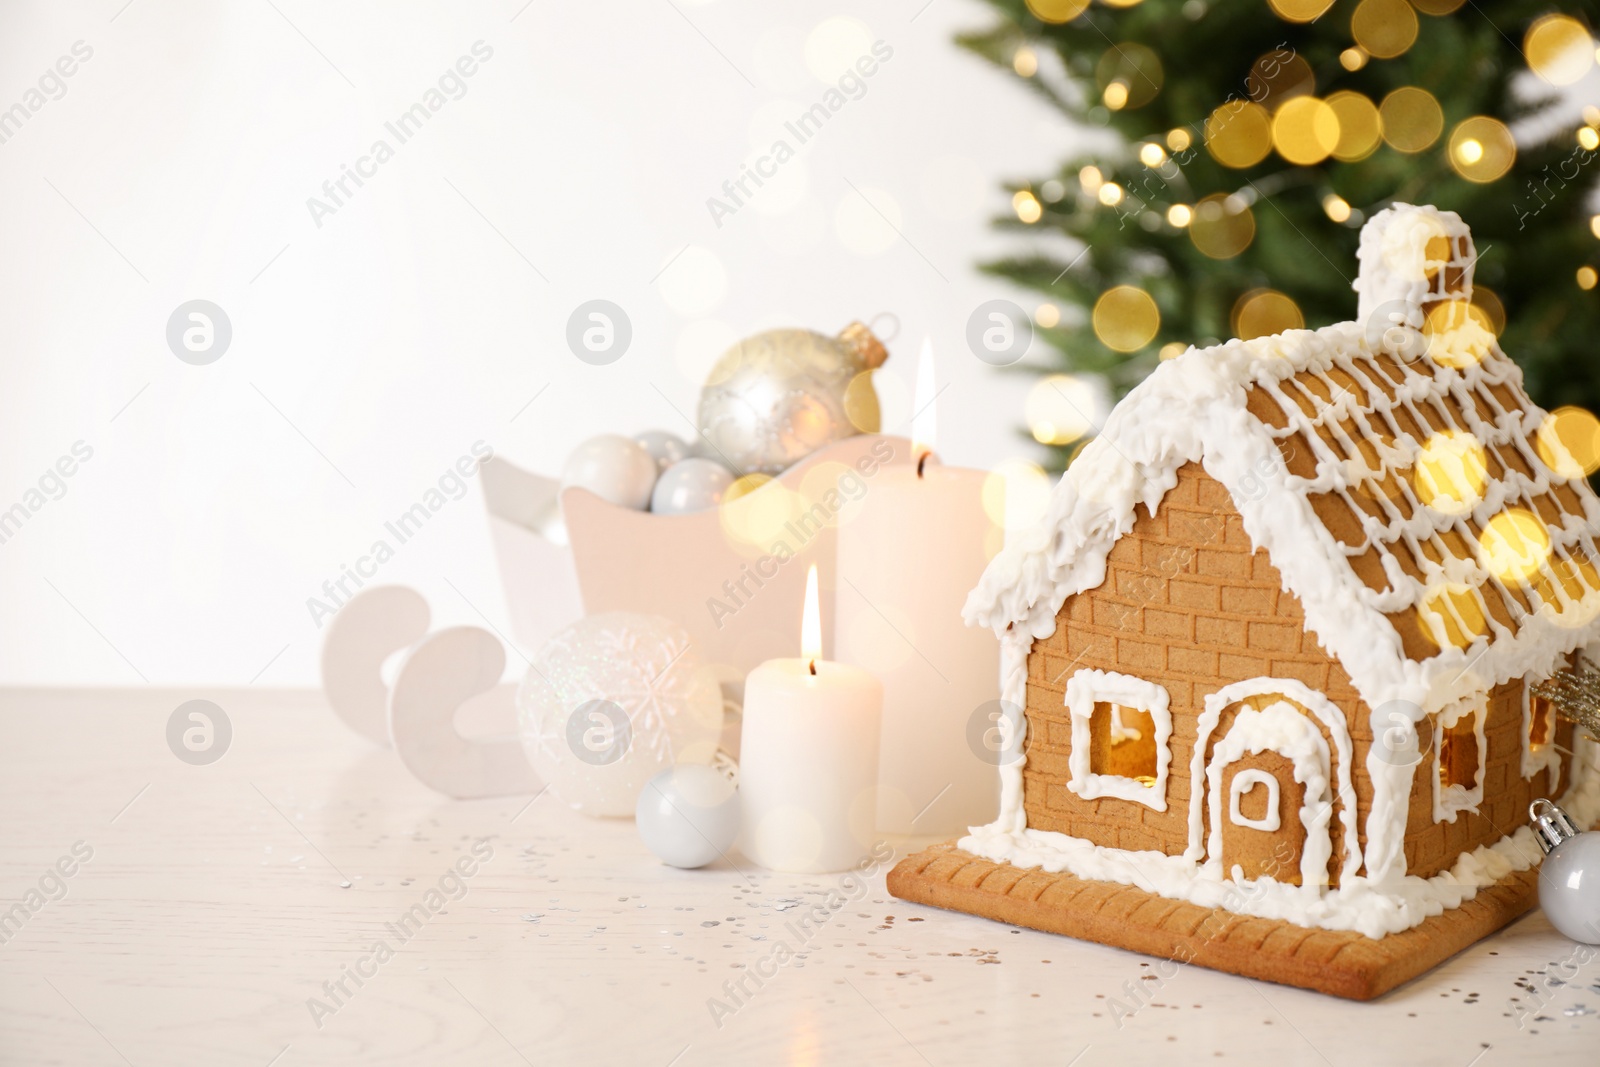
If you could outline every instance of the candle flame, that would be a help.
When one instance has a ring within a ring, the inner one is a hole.
[[[935,382],[933,351],[930,338],[924,338],[919,356],[917,376],[914,391],[914,402],[912,422],[912,454],[920,472],[922,459],[934,451],[936,436]]]
[[[811,674],[816,674],[816,661],[822,657],[822,641],[817,574],[817,566],[813,562],[808,569],[801,633],[801,658],[808,662]]]

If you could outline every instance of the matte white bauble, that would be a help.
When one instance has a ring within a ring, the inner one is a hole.
[[[640,510],[647,509],[658,472],[656,461],[644,447],[632,439],[614,434],[602,434],[584,441],[569,456],[563,469],[562,488],[578,487],[589,491],[617,506]]]
[[[713,671],[702,663],[682,625],[662,617],[615,612],[589,616],[556,633],[537,653],[517,695],[518,725],[523,747],[538,776],[560,800],[584,814],[625,817],[633,814],[641,791],[653,776],[681,761],[705,763],[714,758],[723,725],[722,693]]]
[[[653,491],[650,506],[652,512],[671,515],[685,514],[707,510],[720,504],[734,480],[732,473],[721,464],[706,458],[690,457],[679,461],[666,469],[657,481]]]
[[[636,809],[637,826],[643,842],[663,863],[680,868],[698,868],[714,861],[731,848],[740,826],[740,809],[735,786],[725,774],[711,766],[682,764],[653,776],[639,796]]]
[[[647,450],[658,465],[658,470],[663,471],[690,455],[690,446],[679,437],[664,430],[654,429],[645,431],[634,436],[634,440]]]

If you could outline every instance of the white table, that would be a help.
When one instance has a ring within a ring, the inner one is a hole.
[[[0,949],[0,1063],[261,1066],[319,1064],[834,1064],[1190,1064],[1591,1064],[1600,1059],[1600,1014],[1600,990],[1600,953],[1541,996],[1544,1008],[1520,1023],[1508,1003],[1574,953],[1537,913],[1377,1003],[1362,1005],[1188,968],[1160,982],[1157,960],[899,902],[884,893],[882,870],[803,946],[785,927],[839,884],[835,877],[786,877],[741,866],[682,872],[662,867],[639,844],[631,822],[587,820],[563,810],[552,796],[452,803],[416,784],[395,760],[338,724],[316,694],[257,691],[187,693],[147,690],[0,692],[0,914],[83,840],[94,854]],[[164,740],[168,715],[190,697],[215,699],[234,725],[230,751],[211,767],[180,763]],[[494,850],[454,900],[403,943],[389,928],[477,838]],[[707,1002],[757,964],[773,974],[717,1026]],[[307,1001],[357,965],[370,974],[332,1014],[315,1020]],[[1141,987],[1150,1003],[1116,1025],[1110,1003]],[[784,938],[800,952],[780,968],[769,965]],[[366,958],[380,937],[396,949],[386,963]]]

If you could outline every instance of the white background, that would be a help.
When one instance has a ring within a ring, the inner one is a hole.
[[[1028,377],[994,371],[966,351],[963,326],[975,305],[999,295],[1033,304],[972,267],[1006,247],[987,221],[1010,206],[998,180],[1037,173],[1067,152],[1072,131],[1017,83],[953,46],[954,31],[988,26],[987,9],[965,0],[861,4],[720,2],[364,4],[109,2],[0,8],[0,109],[9,108],[80,39],[94,54],[0,150],[0,511],[11,506],[80,439],[94,454],[0,551],[0,684],[315,684],[318,637],[306,603],[480,438],[520,466],[555,474],[569,448],[596,431],[685,430],[705,367],[737,336],[784,324],[830,331],[890,311],[902,324],[879,382],[889,430],[904,430],[916,342],[933,337],[941,376],[940,449],[949,462],[984,467],[1031,448],[1018,434]],[[414,584],[431,599],[436,623],[480,621],[451,583],[499,625],[506,615],[476,482],[385,565],[378,580]],[[754,202],[717,228],[705,204],[782,122],[817,102],[827,85],[807,68],[842,69],[872,39],[888,42],[895,54]],[[480,38],[495,51],[454,99],[319,228],[305,203],[384,131]],[[581,364],[563,342],[571,309],[598,296],[624,306],[635,329],[629,354],[604,369]],[[194,297],[216,301],[232,319],[232,347],[209,367],[180,363],[164,342],[168,316]],[[889,231],[851,186],[898,223]]]

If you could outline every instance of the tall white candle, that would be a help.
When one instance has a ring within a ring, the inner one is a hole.
[[[998,810],[999,782],[995,755],[981,743],[999,696],[998,644],[989,631],[965,626],[960,610],[988,561],[987,541],[997,536],[981,501],[986,472],[943,466],[931,455],[935,412],[931,346],[925,340],[919,367],[913,423],[914,448],[925,455],[909,467],[886,467],[873,478],[856,515],[838,531],[835,656],[877,674],[884,686],[876,828],[886,833],[950,835],[992,820]]]
[[[808,573],[800,658],[768,660],[756,668],[746,679],[740,762],[740,791],[743,816],[742,850],[754,862],[769,869],[799,873],[819,873],[850,868],[871,850],[874,786],[877,775],[882,686],[863,669],[823,659],[815,564]]]

